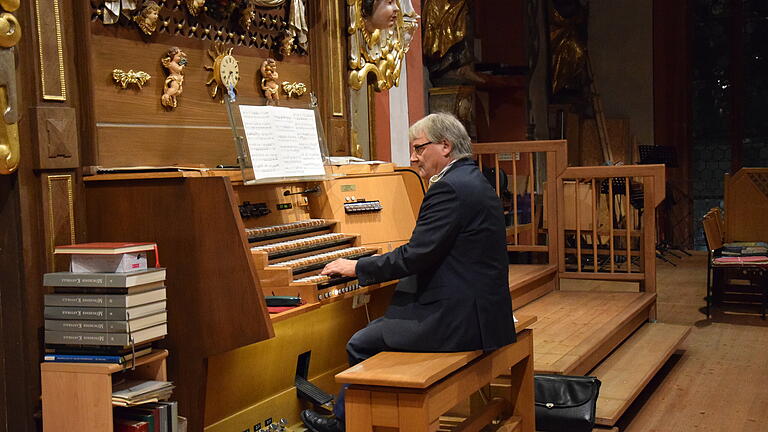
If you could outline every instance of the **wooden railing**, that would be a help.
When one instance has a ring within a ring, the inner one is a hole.
[[[558,179],[558,261],[560,277],[565,278],[639,282],[641,291],[655,292],[655,253],[656,232],[655,209],[665,196],[663,165],[627,165],[629,166],[572,167],[565,170]]]
[[[547,253],[549,263],[553,264],[557,262],[558,245],[557,236],[550,235],[549,230],[557,226],[556,202],[557,190],[555,179],[565,170],[567,163],[567,149],[565,140],[554,141],[525,141],[473,144],[475,156],[480,168],[488,177],[501,199],[507,216],[507,242],[509,251],[532,252]]]
[[[507,242],[509,251],[546,253],[550,264],[557,264],[560,278],[625,281],[639,283],[641,291],[655,292],[655,238],[656,234],[655,209],[665,196],[664,165],[639,165],[567,168],[567,149],[565,140],[552,141],[526,141],[474,144],[475,159],[501,198],[507,217]]]

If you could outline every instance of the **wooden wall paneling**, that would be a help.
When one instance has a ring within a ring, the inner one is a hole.
[[[40,87],[42,99],[48,101],[67,101],[67,89],[64,44],[67,39],[66,28],[63,21],[63,0],[35,0],[36,27],[39,46]]]
[[[347,7],[345,0],[328,0],[330,1],[308,2],[308,22],[312,61],[311,74],[317,90],[318,102],[322,117],[328,143],[329,152],[336,155],[343,154],[350,154],[349,133],[349,93],[347,79],[347,66],[348,50],[346,26]]]
[[[17,431],[31,431],[32,420],[31,415],[34,409],[31,400],[32,391],[27,392],[28,385],[34,387],[35,378],[26,375],[27,368],[24,332],[25,325],[23,308],[24,300],[24,284],[22,236],[22,216],[19,200],[20,186],[16,175],[0,176],[0,223],[5,228],[0,231],[0,274],[2,278],[0,284],[0,421],[0,432]]]
[[[235,162],[236,152],[224,105],[210,96],[210,87],[206,86],[210,73],[204,67],[213,63],[206,51],[213,42],[190,39],[181,40],[166,35],[151,43],[104,35],[101,22],[95,22],[91,24],[99,33],[93,35],[93,70],[92,85],[98,158],[96,164],[104,166],[198,164],[213,166],[220,164],[231,165]],[[241,79],[236,90],[241,100],[261,104],[265,100],[261,94],[259,66],[270,53],[264,50],[235,46],[233,54],[239,61]],[[160,102],[165,76],[160,60],[170,47],[179,45],[188,57],[182,94],[175,109],[169,110],[163,107]],[[305,83],[312,91],[309,68],[305,57],[290,61],[283,61],[278,64],[280,80]],[[150,74],[152,78],[139,90],[134,85],[124,89],[112,79],[112,69],[141,70]],[[306,94],[300,98],[290,100],[292,104],[308,103],[310,97]],[[132,29],[116,29],[115,34],[122,35]]]
[[[46,241],[43,249],[46,263],[45,267],[47,272],[60,271],[66,271],[68,267],[68,259],[64,257],[55,258],[53,254],[55,246],[76,243],[75,214],[75,175],[71,173],[57,174],[43,173],[41,177],[42,183],[42,212],[44,220],[43,228]]]
[[[80,166],[79,155],[76,113],[74,108],[66,107],[40,106],[33,108],[37,142],[34,150],[37,156],[36,169],[49,169],[76,168]]]

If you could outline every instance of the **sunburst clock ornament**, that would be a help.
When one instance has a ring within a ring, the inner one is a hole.
[[[223,104],[223,96],[231,89],[236,93],[236,87],[239,81],[239,67],[238,62],[232,54],[233,48],[226,49],[223,43],[217,43],[207,50],[208,55],[213,62],[213,65],[206,65],[205,69],[211,72],[206,83],[209,88],[209,94],[214,99],[219,99]]]

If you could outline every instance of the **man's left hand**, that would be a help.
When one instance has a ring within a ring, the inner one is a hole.
[[[337,275],[349,277],[356,277],[356,267],[357,261],[353,260],[343,259],[338,259],[331,262],[324,267],[320,274],[332,276]]]

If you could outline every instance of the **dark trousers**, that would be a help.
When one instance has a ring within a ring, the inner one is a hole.
[[[386,319],[382,317],[371,322],[364,328],[355,333],[348,342],[346,348],[348,355],[349,365],[353,366],[383,351],[396,351],[385,343],[382,330],[382,322]],[[334,407],[334,415],[343,423],[345,416],[345,411],[344,404],[347,385],[343,385],[337,397]]]

